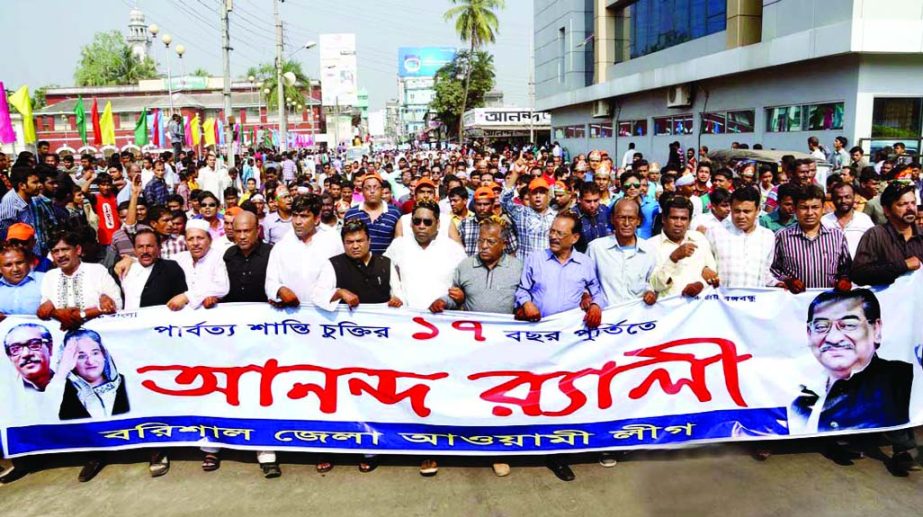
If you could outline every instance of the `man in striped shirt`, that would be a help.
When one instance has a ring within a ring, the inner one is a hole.
[[[374,255],[382,255],[395,238],[395,229],[401,216],[400,211],[395,207],[382,201],[382,191],[383,179],[375,172],[366,174],[363,178],[361,185],[363,197],[362,205],[351,207],[345,215],[344,222],[357,217],[366,224],[371,242],[371,250]]]
[[[816,185],[810,184],[800,188],[795,195],[796,213],[798,224],[781,230],[776,234],[774,257],[771,269],[773,276],[792,292],[797,293],[807,288],[815,288],[828,289],[834,287],[837,280],[848,276],[852,263],[847,240],[844,233],[840,229],[827,227],[821,224],[825,195],[822,189]]]
[[[519,257],[525,262],[532,253],[549,249],[548,235],[558,211],[549,207],[549,185],[543,178],[538,177],[530,181],[528,188],[529,205],[518,205],[513,202],[514,188],[519,175],[515,166],[506,179],[506,186],[501,196],[501,205],[512,218],[517,234],[520,246]]]

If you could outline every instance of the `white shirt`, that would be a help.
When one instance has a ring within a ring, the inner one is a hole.
[[[726,216],[724,220],[719,221],[712,213],[709,213],[700,215],[694,219],[692,221],[689,228],[692,230],[697,230],[701,227],[705,227],[706,232],[702,232],[703,234],[714,227],[720,225],[722,225],[727,228],[731,225],[731,220],[730,216]]]
[[[853,210],[852,217],[845,227],[841,226],[835,213],[831,213],[824,215],[821,219],[822,225],[828,228],[837,228],[844,232],[848,245],[850,254],[854,259],[860,240],[866,231],[875,226],[870,217],[864,213]]]
[[[703,215],[704,211],[702,202],[701,197],[695,195],[691,195],[689,199],[693,206],[692,220],[696,219]]]
[[[144,189],[151,180],[155,177],[153,169],[142,169],[141,174],[141,181],[142,189]]]
[[[681,242],[675,243],[662,233],[645,241],[656,254],[656,265],[651,278],[651,287],[661,296],[679,295],[687,285],[696,282],[701,282],[705,287],[706,283],[701,273],[705,267],[717,272],[717,268],[710,244],[704,235],[694,230],[689,230]],[[670,256],[679,246],[686,243],[691,243],[695,245],[696,249],[692,256],[673,262]]]
[[[230,185],[230,179],[224,170],[218,171],[211,169],[206,166],[199,169],[198,176],[196,181],[201,191],[208,191],[217,197],[223,205],[223,192],[225,187]]]
[[[316,231],[307,243],[300,240],[293,230],[284,236],[273,248],[270,254],[267,268],[265,290],[267,297],[272,300],[278,300],[278,292],[280,288],[285,287],[293,291],[301,303],[311,303],[325,310],[335,310],[337,303],[330,301],[336,289],[336,276],[329,259],[344,252],[342,241],[335,231]]]
[[[114,301],[117,308],[122,309],[122,298],[120,289],[105,267],[99,264],[81,263],[70,277],[57,268],[50,270],[44,275],[41,288],[42,302],[51,301],[56,308],[75,307],[82,309],[98,307],[101,295],[105,294]]]
[[[133,262],[122,281],[122,287],[125,298],[125,310],[130,311],[136,310],[140,308],[140,301],[144,287],[151,274],[153,268],[153,264],[147,267],[142,266],[139,262]]]
[[[188,290],[184,293],[189,300],[189,306],[194,309],[198,308],[206,298],[211,297],[222,298],[228,294],[230,288],[227,270],[223,257],[223,251],[210,247],[207,253],[198,261],[194,261],[189,251],[180,252],[173,259],[180,265],[184,272]]]
[[[636,149],[630,149],[624,153],[622,161],[622,168],[625,169],[632,163],[634,155],[638,152]]]
[[[456,266],[467,257],[463,247],[446,236],[437,236],[424,250],[416,241],[412,234],[408,233],[394,240],[383,255],[391,259],[393,269],[391,275],[392,290],[408,307],[416,309],[426,309],[438,298],[445,296],[452,284]]]
[[[448,239],[448,235],[451,218],[450,216],[444,216],[445,212],[441,210],[439,221],[439,227],[437,237],[444,237]],[[401,226],[403,236],[408,236],[412,237],[412,213],[410,214],[405,214],[400,217],[399,222]],[[448,214],[452,214],[450,210]]]
[[[758,225],[747,234],[733,225],[728,228],[719,225],[708,231],[707,236],[716,260],[721,286],[729,288],[752,288],[773,286],[776,282],[769,270],[774,256],[775,236],[771,230]]]

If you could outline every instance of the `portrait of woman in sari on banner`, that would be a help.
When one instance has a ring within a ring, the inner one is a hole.
[[[129,403],[124,376],[119,373],[112,357],[102,343],[102,339],[97,332],[85,328],[66,333],[60,352],[60,365],[75,365],[67,374],[67,380],[59,412],[59,419],[66,420],[89,418],[102,418],[127,413],[129,409]]]

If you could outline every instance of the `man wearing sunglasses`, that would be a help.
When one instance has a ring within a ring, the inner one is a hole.
[[[440,211],[436,202],[427,199],[416,202],[411,215],[412,235],[407,235],[396,238],[383,255],[391,260],[393,269],[390,275],[391,292],[410,308],[420,310],[433,309],[444,303],[442,298],[453,285],[453,279],[456,266],[467,257],[462,245],[447,237],[437,235],[439,231]],[[420,466],[420,475],[431,476],[438,472],[437,462],[432,459],[425,459]],[[397,305],[398,300],[392,300],[392,305]]]

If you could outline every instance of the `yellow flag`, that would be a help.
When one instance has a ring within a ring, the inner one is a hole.
[[[114,121],[112,110],[111,101],[107,101],[102,115],[100,119],[100,127],[102,134],[102,141],[103,145],[116,145]]]
[[[205,143],[206,146],[212,145],[216,145],[215,132],[214,130],[216,121],[212,118],[208,118],[203,122],[202,128],[204,133]]]
[[[33,117],[32,105],[27,85],[25,85],[8,97],[9,104],[13,105],[23,118],[23,122],[24,142],[27,144],[36,142],[36,135]]]
[[[192,134],[192,138],[193,146],[198,146],[201,139],[200,124],[198,116],[199,115],[195,115],[190,123],[190,129]]]

